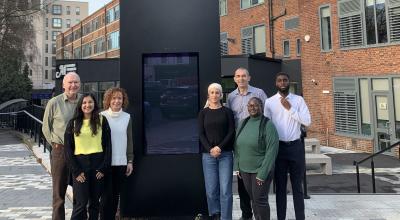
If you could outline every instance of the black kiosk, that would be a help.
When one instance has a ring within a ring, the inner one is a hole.
[[[121,211],[123,216],[137,217],[152,216],[194,216],[200,213],[207,214],[207,207],[201,161],[200,145],[198,140],[197,117],[198,110],[204,105],[207,95],[207,86],[212,82],[220,82],[219,24],[218,1],[212,0],[121,0],[120,36],[121,40],[120,69],[120,86],[126,89],[130,99],[130,106],[128,110],[133,116],[134,122],[133,129],[135,161],[134,166],[134,173],[128,180],[129,189],[121,195]]]

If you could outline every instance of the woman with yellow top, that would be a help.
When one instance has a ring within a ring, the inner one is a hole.
[[[93,94],[85,94],[79,100],[73,118],[68,124],[65,134],[65,153],[67,162],[69,165],[73,178],[73,189],[74,201],[71,219],[98,219],[99,211],[99,200],[102,193],[104,181],[104,175],[110,166],[111,154],[111,145],[110,130],[107,119],[99,114],[99,108]],[[89,203],[89,209],[86,208]],[[89,212],[89,218],[86,216]]]

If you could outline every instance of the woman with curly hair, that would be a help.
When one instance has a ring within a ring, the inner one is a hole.
[[[104,111],[100,113],[106,117],[109,123],[111,130],[112,153],[110,174],[106,177],[105,184],[105,190],[101,200],[102,200],[102,206],[101,219],[115,219],[116,212],[117,212],[121,189],[124,188],[127,177],[130,176],[133,170],[133,152],[132,129],[132,115],[122,110],[128,107],[128,96],[124,89],[115,87],[107,90],[104,95],[103,104]]]
[[[107,119],[99,114],[99,109],[95,97],[91,94],[84,94],[79,100],[73,117],[68,124],[65,133],[65,153],[67,163],[70,167],[73,178],[73,192],[74,198],[73,209],[71,219],[78,219],[76,220],[88,219],[87,214],[89,212],[89,219],[98,219],[99,211],[99,201],[103,188],[105,174],[110,165],[111,153],[111,143],[110,130]]]

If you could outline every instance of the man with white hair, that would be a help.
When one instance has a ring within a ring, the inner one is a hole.
[[[227,107],[233,111],[235,120],[235,126],[237,127],[240,121],[249,116],[247,105],[249,101],[252,97],[256,97],[265,102],[267,96],[263,90],[249,85],[249,82],[251,78],[249,73],[247,69],[240,67],[235,72],[234,76],[234,80],[237,85],[237,89],[236,89],[229,94],[227,98]],[[252,219],[252,209],[251,205],[250,198],[244,186],[243,180],[239,177],[237,178],[238,184],[238,192],[240,199],[240,207],[242,211],[242,215],[241,219],[244,220]]]
[[[54,220],[65,220],[65,206],[64,208],[66,190],[68,185],[69,169],[65,159],[64,148],[64,135],[67,124],[72,119],[80,94],[78,94],[80,87],[80,78],[78,74],[74,72],[68,72],[63,79],[63,84],[62,84],[64,91],[63,93],[50,99],[46,107],[43,119],[42,131],[48,143],[50,143],[52,147],[51,155],[50,159],[53,188],[53,200],[52,205],[53,209],[52,218]]]

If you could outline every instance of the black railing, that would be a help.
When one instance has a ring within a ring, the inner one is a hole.
[[[44,137],[42,131],[42,121],[38,118],[42,118],[44,110],[41,106],[36,106],[32,105],[34,106],[29,106],[22,110],[14,112],[4,112],[0,113],[0,123],[1,127],[11,128],[18,131],[29,135],[37,143],[40,148],[43,143],[44,153],[47,150],[51,151],[51,146],[47,142]]]
[[[365,162],[370,159],[371,161],[371,166],[372,184],[372,189],[373,193],[376,193],[375,173],[375,170],[374,157],[381,154],[398,146],[399,146],[399,160],[400,158],[400,141],[399,141],[387,148],[381,150],[359,161],[355,161],[354,160],[353,165],[356,166],[357,182],[357,187],[358,193],[361,193],[360,182],[360,178],[359,165]]]

